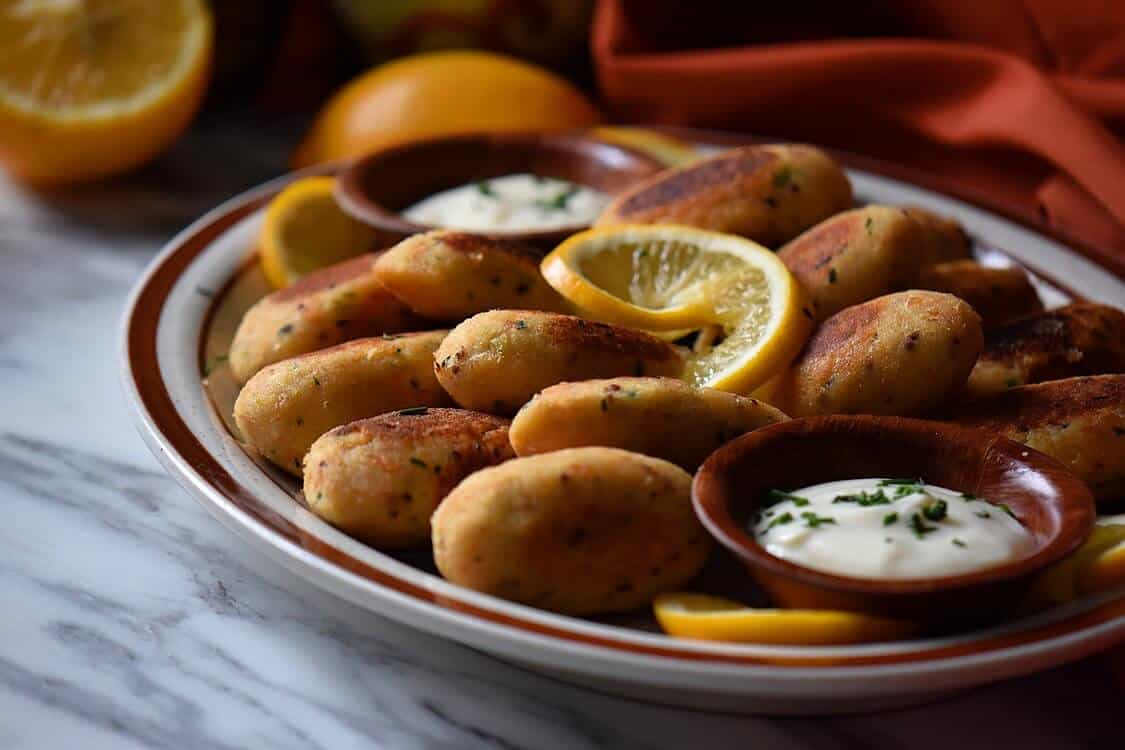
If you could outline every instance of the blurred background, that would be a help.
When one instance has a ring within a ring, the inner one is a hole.
[[[811,0],[797,4],[648,0],[169,0],[0,0],[0,162],[11,181],[59,200],[94,199],[72,186],[116,179],[115,186],[144,184],[142,199],[151,211],[162,207],[151,175],[173,171],[179,184],[197,185],[198,202],[176,201],[176,221],[234,190],[286,170],[354,156],[393,143],[451,132],[582,128],[604,123],[712,127],[786,140],[804,140],[905,165],[1031,221],[1043,222],[1105,253],[1125,254],[1125,4],[1117,0],[1000,0],[971,4],[954,0],[874,0],[844,4]],[[628,128],[605,134],[675,157],[675,140]],[[148,178],[119,181],[139,169]]]

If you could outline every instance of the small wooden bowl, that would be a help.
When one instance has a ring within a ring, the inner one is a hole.
[[[342,209],[362,222],[402,237],[436,228],[409,222],[397,212],[438,191],[477,181],[515,173],[527,173],[570,181],[613,195],[665,168],[661,162],[637,150],[572,133],[515,133],[455,136],[409,143],[377,151],[350,164],[338,176],[336,196]],[[572,234],[588,227],[586,223],[549,229],[498,233],[494,235],[553,246]]]
[[[912,619],[936,629],[976,625],[1010,614],[1024,596],[1034,574],[1075,550],[1090,535],[1096,515],[1093,498],[1086,485],[1053,459],[1014,441],[989,433],[943,423],[911,419],[857,415],[797,419],[762,428],[726,444],[708,458],[695,476],[692,491],[695,511],[710,533],[744,563],[755,580],[781,607],[850,610]],[[930,579],[876,580],[827,574],[775,557],[758,544],[749,525],[769,488],[793,489],[829,481],[857,478],[919,476],[927,482],[1007,505],[1035,538],[1035,551],[1027,558],[976,572]]]

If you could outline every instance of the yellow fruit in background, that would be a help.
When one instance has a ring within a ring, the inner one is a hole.
[[[360,44],[373,60],[437,49],[485,48],[544,63],[560,62],[581,49],[588,34],[594,0],[334,0],[333,5],[342,24]]]
[[[289,185],[272,200],[266,210],[259,238],[262,269],[268,281],[276,288],[285,287],[309,273],[374,250],[378,239],[377,231],[348,216],[337,205],[334,196],[335,178],[320,176],[300,179]]]
[[[480,51],[452,51],[414,55],[379,66],[355,79],[334,96],[321,111],[293,159],[295,168],[326,161],[355,157],[392,144],[458,133],[567,129],[593,126],[600,119],[596,109],[577,88],[551,72],[509,57]]]
[[[213,42],[212,18],[203,0],[0,0],[0,163],[21,181],[39,185],[67,184],[116,174],[146,161],[169,145],[187,126],[203,98]]]

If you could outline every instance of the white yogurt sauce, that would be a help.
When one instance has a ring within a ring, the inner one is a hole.
[[[448,189],[425,198],[402,212],[402,216],[415,223],[444,228],[496,232],[552,229],[570,225],[591,223],[609,202],[610,196],[594,189],[562,180],[521,173],[493,178]]]
[[[751,530],[769,554],[813,569],[845,576],[874,579],[913,579],[950,576],[985,569],[1029,556],[1035,549],[1032,536],[1005,506],[995,505],[970,495],[912,480],[865,478],[824,483],[786,493],[770,492],[779,502],[765,508]]]

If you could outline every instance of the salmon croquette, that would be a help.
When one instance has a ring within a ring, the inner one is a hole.
[[[451,402],[434,377],[431,356],[445,335],[445,330],[420,333],[361,339],[273,364],[257,373],[241,390],[234,407],[235,421],[245,441],[273,463],[293,474],[301,475],[303,458],[315,440],[330,429],[364,418],[414,406],[445,406]]]
[[[458,585],[518,602],[566,614],[587,615],[631,610],[645,605],[658,593],[680,588],[698,573],[709,556],[712,542],[693,512],[690,495],[691,475],[667,461],[613,448],[587,446],[516,459],[474,473],[460,483],[444,500],[432,518],[435,563],[443,576]]]
[[[984,342],[979,317],[967,303],[951,295],[917,290],[887,295],[840,311],[820,325],[790,368],[778,378],[770,401],[792,416],[861,413],[900,416],[918,415],[943,404],[962,389]]]
[[[508,419],[459,409],[415,407],[347,424],[327,432],[314,442],[305,460],[305,498],[312,511],[345,532],[380,549],[399,549],[427,542],[430,536],[430,517],[442,499],[461,480],[478,469],[498,464],[514,456],[508,438]]]
[[[672,223],[740,235],[770,247],[776,247],[830,216],[852,207],[853,198],[850,182],[840,165],[821,150],[809,146],[774,144],[737,148],[653,175],[620,194],[603,212],[597,221],[597,225]]]
[[[454,328],[435,353],[434,363],[437,379],[458,404],[465,408],[505,415],[513,414],[537,392],[555,383],[627,375],[676,376],[682,368],[683,358],[673,346],[644,332],[561,314],[521,310],[495,310],[476,315]]]
[[[620,448],[667,460],[693,472],[710,453],[729,440],[760,427],[788,419],[783,412],[759,400],[709,388],[695,388],[673,378],[620,377],[558,384],[544,389],[522,408],[513,421],[510,437],[516,453],[523,456],[582,446],[604,446]]]
[[[402,302],[418,313],[432,319],[458,322],[477,313],[498,308],[512,308],[557,311],[567,310],[567,303],[543,278],[539,270],[541,254],[523,242],[449,230],[438,230],[411,236],[381,255],[375,265],[375,271],[380,282]]]
[[[431,326],[414,314],[379,282],[372,268],[378,254],[366,254],[307,275],[296,283],[262,298],[244,314],[230,347],[229,362],[233,376],[240,383],[245,383],[262,368],[275,362],[328,347],[351,339],[427,328]]]

